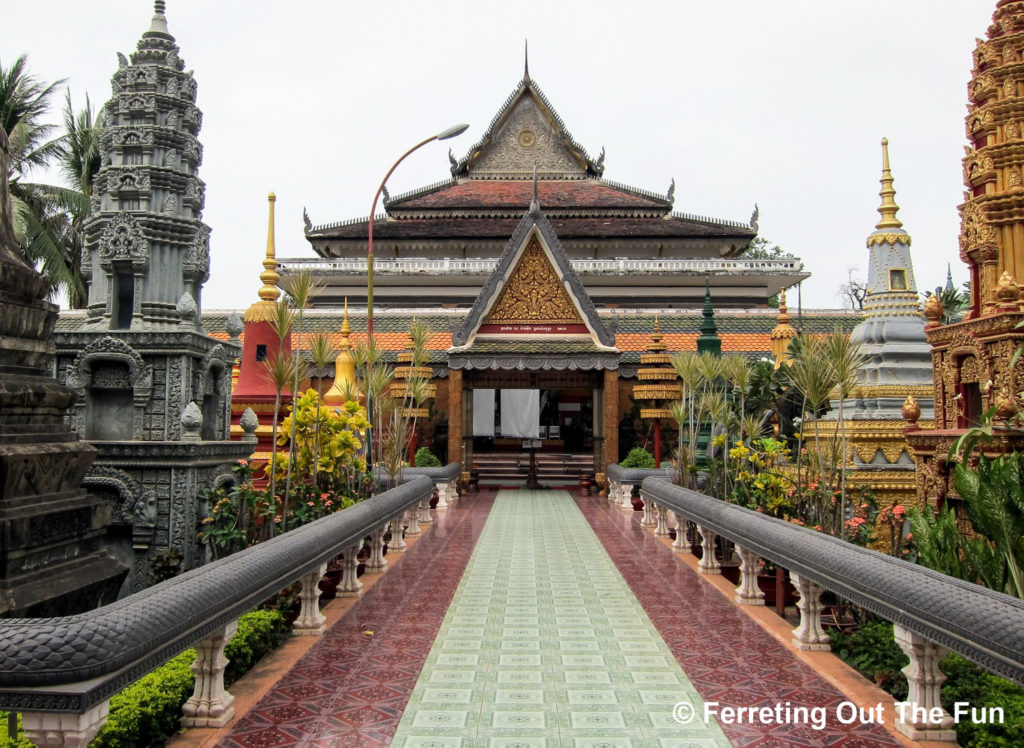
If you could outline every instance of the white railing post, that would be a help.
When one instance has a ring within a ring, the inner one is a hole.
[[[345,549],[342,555],[342,576],[335,594],[340,597],[357,597],[361,595],[362,582],[358,578],[358,555],[363,544],[359,543]]]
[[[800,615],[799,625],[794,629],[792,642],[797,649],[808,651],[830,651],[829,637],[821,627],[821,614],[822,606],[820,598],[823,591],[822,587],[807,579],[800,577],[797,573],[791,572],[791,581],[799,596],[797,604]]]
[[[319,601],[321,594],[319,583],[326,572],[327,566],[326,562],[319,566],[317,570],[300,577],[301,586],[300,599],[300,612],[293,625],[293,634],[317,636],[322,634],[326,629],[326,617],[321,614],[319,607]]]
[[[676,537],[672,547],[676,550],[681,550],[689,551],[690,548],[687,537],[687,520],[681,513],[674,512],[676,523]]]
[[[448,492],[449,486],[448,482],[437,482],[435,485],[438,496],[438,503],[436,508],[439,510],[447,509],[449,503],[448,498]]]
[[[906,677],[909,689],[906,701],[896,704],[895,726],[898,731],[916,741],[955,741],[954,719],[943,708],[940,701],[941,687],[946,678],[938,665],[947,652],[944,648],[898,624],[894,624],[894,637],[897,644],[911,661],[902,671]]]
[[[233,696],[224,688],[224,671],[229,661],[223,651],[237,630],[237,619],[198,642],[195,646],[197,656],[191,667],[195,677],[194,693],[182,707],[183,717],[180,724],[185,727],[223,727],[234,717]]]
[[[757,575],[759,556],[753,552],[736,545],[735,550],[740,559],[740,581],[735,594],[736,603],[742,605],[764,605],[764,593],[760,590],[757,580]]]
[[[22,712],[22,727],[26,738],[41,748],[86,748],[105,723],[109,710],[109,700],[105,700],[82,714],[47,712]]]
[[[649,498],[642,498],[644,506],[643,507],[643,517],[641,521],[641,525],[647,527],[652,527],[656,525],[657,521],[655,517],[655,506],[653,501]]]
[[[374,530],[371,534],[370,551],[370,555],[366,563],[365,569],[367,573],[379,573],[383,572],[387,565],[387,560],[385,559],[383,551],[384,547],[383,537],[388,529],[388,523]]]
[[[711,575],[717,574],[721,574],[720,564],[717,558],[715,548],[717,535],[710,529],[698,524],[697,528],[702,540],[702,556],[698,565],[698,572]]]
[[[405,513],[403,512],[391,519],[389,527],[391,538],[389,545],[389,550],[400,552],[404,552],[407,546],[404,536],[404,521]]]
[[[421,534],[421,529],[419,525],[419,508],[417,506],[407,510],[404,514],[407,523],[406,534],[409,535],[416,535]]]
[[[419,515],[418,519],[421,524],[428,524],[432,523],[432,518],[430,514],[430,496],[419,503]]]
[[[668,521],[668,508],[657,503],[654,508],[657,514],[656,527],[655,532],[656,536],[665,537],[669,535]]]

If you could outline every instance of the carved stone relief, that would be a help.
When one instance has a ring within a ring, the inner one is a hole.
[[[532,173],[535,165],[538,172],[575,173],[585,173],[585,169],[568,151],[561,136],[546,119],[534,99],[528,95],[524,95],[499,127],[477,161],[470,166],[470,171],[480,173],[502,173],[517,172],[527,174]]]
[[[555,324],[581,324],[583,320],[550,261],[537,240],[533,238],[519,259],[490,312],[484,320],[484,324],[535,324],[539,322]]]

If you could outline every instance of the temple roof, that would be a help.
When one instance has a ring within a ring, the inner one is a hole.
[[[706,220],[676,216],[665,218],[604,217],[598,216],[580,218],[552,216],[548,219],[561,240],[576,238],[677,238],[706,237],[735,238],[737,243],[745,247],[756,234],[756,230],[737,224],[716,223]],[[418,239],[471,238],[507,240],[519,223],[519,218],[466,218],[447,220],[432,218],[411,218],[399,220],[377,220],[374,227],[374,240],[391,239]],[[362,220],[318,229],[309,234],[307,238],[366,240],[368,220]]]
[[[513,209],[520,214],[532,197],[533,182],[521,180],[467,180],[462,182],[449,182],[397,196],[386,203],[389,213],[394,214],[411,210],[428,209],[456,210],[464,208]],[[638,209],[666,213],[671,209],[671,202],[665,197],[641,190],[595,179],[580,180],[539,180],[538,185],[539,202],[548,210],[560,208],[585,209],[589,208]]]

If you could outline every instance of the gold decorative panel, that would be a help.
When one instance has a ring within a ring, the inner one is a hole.
[[[483,320],[483,324],[582,324],[583,320],[555,270],[536,237],[533,237],[511,273],[506,284],[487,317]]]

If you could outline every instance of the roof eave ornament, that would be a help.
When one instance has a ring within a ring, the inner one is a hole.
[[[674,176],[671,180],[670,185],[667,192],[666,199],[670,204],[674,204],[675,183]]]
[[[756,202],[754,208],[750,221],[750,226],[754,231],[759,231],[759,207]]]

